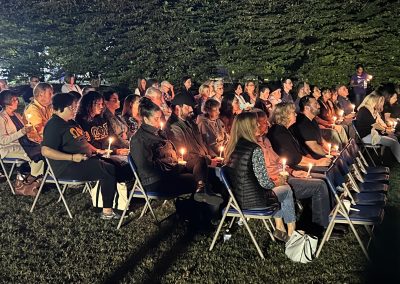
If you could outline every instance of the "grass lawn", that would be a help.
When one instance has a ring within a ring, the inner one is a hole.
[[[372,263],[368,264],[353,234],[349,232],[344,239],[327,242],[319,258],[308,264],[293,263],[284,255],[284,244],[272,242],[260,224],[254,221],[250,224],[256,232],[256,236],[265,254],[266,260],[261,260],[244,228],[240,226],[228,242],[219,241],[212,252],[208,251],[213,232],[200,232],[190,229],[188,225],[171,218],[157,226],[149,214],[139,220],[135,219],[120,230],[116,230],[117,221],[104,221],[99,219],[97,213],[93,211],[89,195],[83,195],[79,189],[70,189],[65,196],[75,219],[69,219],[63,204],[56,204],[57,194],[56,190],[51,190],[41,195],[34,213],[28,213],[33,200],[29,197],[13,196],[5,183],[0,184],[0,283],[198,283],[372,283],[398,282],[400,278],[397,273],[400,268],[400,166],[395,166],[391,173],[391,185],[384,223],[377,229],[375,242],[370,248]],[[171,202],[163,206],[156,202],[156,213],[161,217],[165,217],[174,212],[174,206]],[[364,229],[360,228],[361,235],[365,237]],[[136,209],[134,217],[138,216],[140,212]]]

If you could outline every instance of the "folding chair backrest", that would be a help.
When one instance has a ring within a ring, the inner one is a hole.
[[[343,177],[340,171],[337,163],[334,163],[325,173],[325,180],[327,184],[329,189],[335,197],[335,198],[338,202],[339,198],[336,188],[339,186],[342,186],[343,181]]]
[[[136,180],[137,178],[138,182],[140,180],[139,177],[137,167],[134,161],[132,156],[129,153],[128,158],[128,162],[133,173]]]
[[[352,126],[356,135],[356,139],[360,141],[361,143],[362,141],[362,140],[356,126],[357,124],[357,120],[353,119],[355,120],[352,120]]]
[[[230,179],[229,167],[225,166],[221,167],[216,169],[219,171],[219,177],[221,181],[224,185],[229,194],[233,201],[233,203],[239,205],[236,200],[236,199],[232,190]],[[237,209],[239,209],[238,207]]]

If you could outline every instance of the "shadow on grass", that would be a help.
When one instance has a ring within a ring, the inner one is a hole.
[[[393,206],[389,206],[385,208],[385,218],[375,235],[376,236],[370,250],[371,262],[366,266],[365,281],[367,283],[389,283],[398,278],[400,266],[400,221],[400,208]]]
[[[127,275],[133,272],[137,266],[141,264],[142,261],[152,249],[157,248],[162,241],[170,237],[173,232],[178,226],[177,222],[171,221],[167,223],[163,223],[160,227],[152,236],[148,237],[146,242],[137,250],[131,253],[124,262],[103,281],[103,283],[118,283],[122,281]]]

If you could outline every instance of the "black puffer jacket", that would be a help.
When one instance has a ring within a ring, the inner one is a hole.
[[[237,201],[242,209],[250,209],[270,207],[279,207],[279,203],[274,192],[271,190],[264,189],[259,183],[253,169],[252,156],[254,151],[259,145],[242,138],[238,142],[227,164],[227,169],[233,192]]]

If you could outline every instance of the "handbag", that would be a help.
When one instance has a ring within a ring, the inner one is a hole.
[[[20,174],[18,174],[14,186],[14,190],[16,195],[31,196],[36,196],[38,192],[41,182],[41,178],[32,176],[33,175],[27,175],[24,177]]]
[[[316,250],[318,242],[318,238],[314,237],[315,236],[308,235],[301,231],[295,231],[285,245],[285,253],[292,261],[297,262],[306,263],[311,262],[315,255]]]

